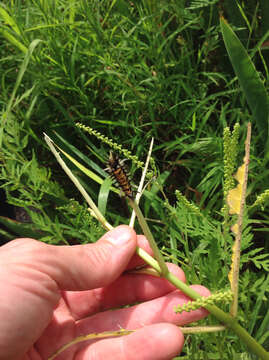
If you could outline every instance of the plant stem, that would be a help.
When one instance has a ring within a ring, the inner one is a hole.
[[[138,205],[134,201],[129,199],[129,202],[135,211],[141,227],[154,253],[156,260],[140,248],[137,248],[136,252],[144,261],[157,271],[158,275],[166,279],[185,294],[194,300],[201,298],[201,295],[180,280],[169,271],[157,246],[150,230]],[[236,319],[214,305],[206,305],[205,308],[223,324],[234,331],[238,336],[246,345],[250,351],[257,355],[260,359],[269,360],[269,354],[245,329],[241,327]],[[162,268],[163,264],[165,265],[166,269]]]
[[[149,149],[147,157],[144,168],[142,174],[140,182],[138,187],[136,196],[135,200],[138,205],[141,197],[142,196],[144,183],[146,176],[150,160],[153,147],[154,139],[152,138]],[[135,211],[133,210],[130,221],[129,226],[133,228],[134,226],[135,219],[136,215]]]
[[[107,221],[103,215],[101,213],[97,207],[94,202],[83,187],[78,180],[67,166],[55,148],[53,144],[53,142],[48,135],[44,133],[44,137],[47,144],[61,166],[62,168],[71,180],[75,185],[82,195],[92,210],[93,210],[96,217],[100,222],[106,230],[112,230],[113,228]]]
[[[146,263],[156,270],[157,274],[156,275],[165,278],[177,288],[181,290],[192,299],[195,300],[201,298],[201,295],[180,280],[168,270],[167,266],[149,228],[139,207],[133,199],[129,199],[129,203],[135,211],[141,227],[154,253],[156,260],[142,249],[137,247],[136,252]],[[261,345],[253,338],[249,335],[247,331],[240,326],[235,318],[220,309],[214,305],[206,305],[205,308],[219,320],[223,324],[232,329],[242,340],[253,353],[263,360],[269,360],[269,353],[265,351]],[[104,226],[110,230],[113,228],[106,220],[99,211],[85,190],[81,185],[78,180],[64,162],[56,150],[51,139],[45,134],[45,140],[59,163],[81,193],[94,212],[97,212],[97,218]]]
[[[269,353],[252,337],[250,335],[245,329],[241,327],[236,319],[229,314],[225,313],[225,312],[214,305],[206,305],[205,308],[213,315],[223,324],[228,328],[232,329],[237,335],[246,345],[252,353],[256,354],[261,359],[265,360],[269,360]],[[168,271],[168,273],[163,276],[166,279],[171,283],[177,288],[183,292],[192,299],[195,300],[201,298],[201,295],[180,280],[174,275]],[[137,248],[136,252],[145,262],[156,270],[160,275],[161,269],[157,261],[154,259],[141,248]]]
[[[161,274],[164,278],[169,271],[162,255],[155,241],[146,221],[145,220],[143,215],[139,207],[136,202],[131,199],[128,199],[129,203],[136,213],[139,223],[148,241],[156,259],[160,267],[161,271]]]

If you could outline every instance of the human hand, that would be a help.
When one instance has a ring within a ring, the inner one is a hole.
[[[96,244],[69,246],[55,246],[42,243],[32,239],[18,239],[0,247],[0,360],[34,360],[47,359],[60,347],[81,335],[126,329],[136,329],[138,330],[126,336],[82,342],[72,346],[57,357],[57,360],[91,360],[115,359],[124,360],[160,360],[171,359],[179,353],[183,345],[183,336],[177,325],[182,325],[205,317],[208,313],[203,309],[181,314],[174,314],[173,307],[188,301],[187,297],[167,281],[153,276],[122,273],[127,269],[131,269],[142,264],[140,259],[135,253],[136,246],[140,246],[150,253],[149,245],[143,236],[137,236],[133,230],[127,226],[120,226],[105,234]],[[183,271],[171,263],[168,268],[184,282],[185,278]],[[195,290],[205,296],[209,294],[208,290],[200,286],[195,286]],[[118,307],[137,302],[144,302],[127,308]],[[113,311],[108,309],[117,308]]]

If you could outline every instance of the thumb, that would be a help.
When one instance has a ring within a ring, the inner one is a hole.
[[[95,243],[91,244],[70,246],[58,246],[50,245],[31,239],[19,239],[12,241],[0,248],[0,262],[1,266],[0,279],[4,280],[8,276],[14,278],[14,282],[22,286],[25,282],[33,284],[32,286],[42,286],[50,282],[55,292],[55,285],[60,290],[71,290],[75,291],[92,289],[104,286],[112,282],[123,272],[131,258],[135,252],[137,242],[135,230],[125,225],[121,225],[103,235],[101,239]]]
[[[86,290],[103,286],[111,282],[118,277],[125,268],[136,249],[136,234],[129,226],[120,226],[105,234],[96,244],[69,246],[58,246],[48,245],[32,239],[18,239],[0,247],[0,311],[1,315],[0,330],[0,337],[1,359],[23,358],[17,354],[24,354],[42,333],[52,318],[52,312],[59,301],[61,290]]]
[[[124,271],[132,256],[134,255],[137,244],[135,231],[131,228],[125,225],[121,225],[105,234],[99,241],[93,244],[72,246],[62,246],[64,247],[55,246],[54,259],[51,259],[53,264],[49,271],[49,276],[56,281],[61,290],[87,290],[105,286],[113,281]]]

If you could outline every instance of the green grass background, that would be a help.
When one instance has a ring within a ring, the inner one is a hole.
[[[240,302],[239,319],[246,329],[266,347],[269,343],[268,281],[268,195],[264,200],[263,207],[251,206],[259,195],[268,189],[268,120],[254,117],[236,77],[222,38],[219,22],[220,13],[226,18],[250,56],[268,94],[268,68],[269,48],[268,44],[269,4],[267,0],[232,1],[184,0],[161,1],[93,0],[15,0],[0,2],[0,49],[1,169],[0,180],[9,205],[25,209],[30,217],[27,222],[18,221],[4,216],[0,218],[2,225],[1,234],[3,242],[18,236],[31,236],[52,244],[94,242],[104,231],[89,214],[86,206],[71,182],[62,171],[45,144],[43,137],[44,131],[66,151],[103,179],[107,176],[104,171],[110,148],[94,137],[86,134],[74,125],[78,122],[90,126],[138,156],[140,160],[145,161],[151,137],[155,139],[152,157],[155,161],[154,177],[150,182],[141,203],[141,207],[157,240],[168,260],[178,263],[186,271],[189,282],[202,283],[213,291],[227,288],[233,238],[222,229],[223,185],[224,168],[223,159],[223,129],[240,123],[236,169],[242,163],[247,122],[252,121],[251,157],[247,198],[248,212],[245,222],[240,287]],[[232,333],[224,333],[193,335],[187,338],[183,354],[186,359],[254,359]],[[113,225],[128,223],[129,211],[125,201],[87,177],[67,161],[70,167]],[[175,193],[178,189],[199,208],[202,215],[198,215],[178,202]],[[141,171],[128,161],[133,183],[138,184]],[[215,319],[210,318],[205,322],[213,324]]]

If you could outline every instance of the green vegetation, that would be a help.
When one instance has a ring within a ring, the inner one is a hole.
[[[228,276],[234,239],[229,227],[235,221],[228,213],[226,198],[228,191],[236,185],[232,176],[243,162],[247,123],[252,121],[252,132],[248,187],[243,227],[238,318],[241,325],[265,348],[269,349],[268,270],[268,224],[269,184],[268,63],[269,9],[267,0],[179,1],[72,0],[14,0],[0,2],[0,109],[1,113],[0,136],[0,180],[9,204],[26,210],[29,218],[27,223],[1,216],[0,221],[3,226],[0,230],[3,241],[19,236],[30,236],[53,244],[94,242],[105,230],[90,214],[79,193],[62,171],[43,139],[44,131],[67,153],[66,163],[95,202],[101,212],[111,224],[128,223],[130,213],[126,201],[110,190],[111,183],[104,170],[111,145],[102,136],[116,144],[120,156],[127,157],[133,183],[138,186],[142,164],[146,159],[151,138],[155,139],[147,187],[141,199],[140,206],[165,259],[182,266],[190,283],[202,283],[213,292],[229,289]],[[232,331],[190,335],[191,341],[187,339],[182,358],[194,359],[198,352],[201,359],[255,359]],[[94,132],[90,136],[77,123],[90,127]],[[217,324],[213,316],[202,322],[208,325]],[[81,164],[80,169],[75,166],[73,159]],[[218,19],[221,13],[228,22]],[[122,149],[128,149],[134,157]]]

